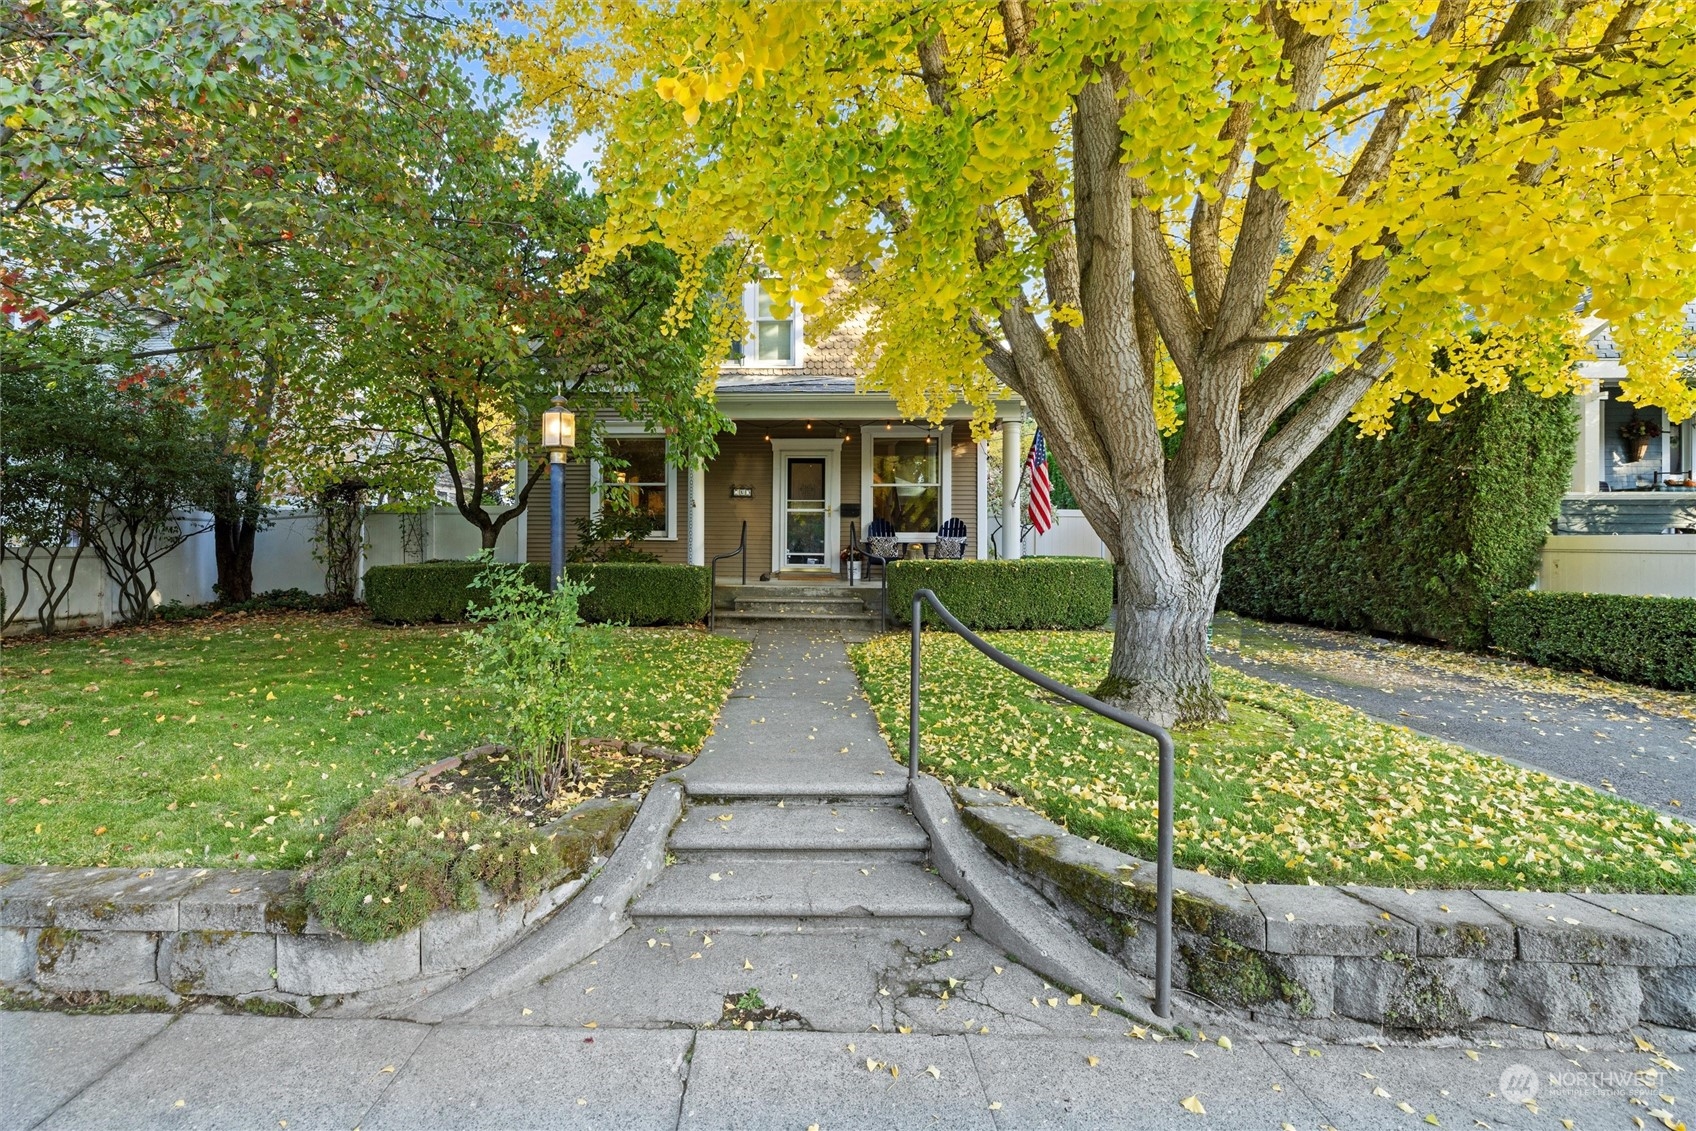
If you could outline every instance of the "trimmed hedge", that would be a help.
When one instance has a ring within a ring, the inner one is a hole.
[[[1500,650],[1544,666],[1589,672],[1625,681],[1681,691],[1696,691],[1696,599],[1623,595],[1528,591],[1512,594],[1497,603],[1491,623],[1492,644]]]
[[[710,574],[705,567],[652,563],[574,563],[566,566],[567,577],[594,587],[579,600],[580,613],[586,621],[630,623],[634,625],[687,624],[704,621],[710,603]],[[426,563],[372,567],[365,575],[365,599],[374,619],[386,623],[464,622],[474,592],[469,586],[482,567],[474,561],[439,561]],[[539,588],[547,586],[547,566],[529,562],[522,567],[528,580]]]
[[[568,563],[566,573],[570,579],[592,585],[592,590],[580,598],[579,607],[584,620],[626,622],[633,625],[692,624],[706,620],[711,602],[711,579],[708,567],[645,562]]]
[[[1114,566],[1108,560],[1076,557],[1035,557],[1015,560],[899,561],[889,563],[889,617],[894,623],[909,623],[913,595],[918,589],[930,588],[947,608],[967,626],[978,631],[1018,629],[1093,629],[1105,624],[1113,608]],[[934,613],[929,613],[927,623],[934,623]]]
[[[1570,476],[1578,425],[1568,397],[1544,399],[1516,384],[1500,395],[1470,394],[1454,412],[1430,422],[1428,405],[1401,405],[1384,439],[1362,438],[1349,423],[1340,427],[1298,468],[1244,533],[1227,550],[1218,606],[1253,617],[1432,639],[1475,650],[1486,646],[1492,602],[1529,585],[1536,576],[1540,552]]]

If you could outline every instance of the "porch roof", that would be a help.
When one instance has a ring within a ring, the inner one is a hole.
[[[722,411],[733,420],[769,420],[829,417],[839,419],[890,420],[902,418],[891,395],[878,391],[859,391],[853,376],[812,374],[793,369],[758,373],[735,372],[722,374],[714,387]],[[996,417],[1023,416],[1023,401],[1009,390],[996,401]],[[968,420],[972,414],[971,406],[958,402],[945,413],[946,420]]]
[[[1621,352],[1611,332],[1611,323],[1604,319],[1591,315],[1584,318],[1581,332],[1593,357],[1579,362],[1579,371],[1584,376],[1595,381],[1618,381],[1626,376],[1626,368],[1622,363]],[[1696,300],[1683,306],[1685,329],[1688,334],[1696,335]],[[1676,357],[1687,361],[1692,358],[1694,352],[1687,347],[1674,352]]]

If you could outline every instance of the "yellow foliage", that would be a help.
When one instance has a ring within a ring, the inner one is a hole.
[[[1614,322],[1628,372],[1625,400],[1664,406],[1676,421],[1696,412],[1696,389],[1674,363],[1678,306],[1696,295],[1696,91],[1676,77],[1696,72],[1696,2],[1649,4],[1620,43],[1603,43],[1620,0],[1578,7],[1562,27],[1506,47],[1497,45],[1513,3],[1483,0],[1465,6],[1450,35],[1432,35],[1435,0],[1386,0],[1355,6],[1304,0],[1269,20],[1258,3],[1029,5],[1029,44],[1013,51],[993,0],[744,4],[741,0],[535,0],[515,6],[525,36],[484,35],[495,73],[516,80],[530,111],[554,122],[559,139],[591,133],[603,141],[598,181],[609,196],[608,220],[577,279],[634,243],[663,239],[697,275],[707,253],[729,241],[746,249],[746,277],[767,269],[812,314],[839,279],[849,302],[869,308],[870,381],[922,416],[962,396],[984,411],[997,392],[980,361],[1001,310],[1040,289],[1056,237],[1033,218],[1073,214],[1073,100],[1101,59],[1120,61],[1122,161],[1191,288],[1187,220],[1198,199],[1218,208],[1225,270],[1253,187],[1276,192],[1290,219],[1268,286],[1251,295],[1263,364],[1303,333],[1324,327],[1332,366],[1342,372],[1380,350],[1389,363],[1353,414],[1366,431],[1379,430],[1395,403],[1419,398],[1439,413],[1470,389],[1500,390],[1515,375],[1546,396],[1574,388],[1572,314],[1582,301]],[[1309,109],[1295,97],[1284,39],[1295,25],[1325,45],[1319,95]],[[1163,430],[1176,429],[1182,384],[1165,356],[1143,383]],[[1349,179],[1376,123],[1392,112],[1407,119],[1397,145],[1363,178]],[[1335,280],[1354,264],[1383,262],[1384,276],[1356,308],[1338,310]],[[926,85],[918,50],[933,35],[946,44],[945,73]],[[986,264],[979,242],[992,219],[1005,231],[1006,248]],[[1049,295],[1055,326],[1080,326],[1083,312]],[[1510,61],[1508,82],[1479,84],[1482,67]],[[1235,112],[1249,122],[1241,153],[1227,132]],[[1324,271],[1297,269],[1307,246],[1324,257]],[[1450,350],[1448,367],[1430,365],[1436,349]]]

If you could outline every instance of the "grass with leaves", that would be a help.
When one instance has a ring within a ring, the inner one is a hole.
[[[7,642],[0,667],[5,696],[0,715],[0,863],[77,865],[297,867],[312,860],[340,816],[394,775],[476,745],[497,730],[478,702],[461,695],[457,631],[438,627],[395,628],[375,625],[357,614],[222,617],[143,629]],[[615,629],[593,663],[593,689],[579,733],[635,739],[692,752],[704,743],[748,646],[689,629]]]
[[[1230,704],[1230,722],[1177,733],[1176,854],[1179,866],[1253,882],[1382,884],[1409,887],[1476,887],[1696,892],[1696,827],[1623,800],[1369,718],[1353,709],[1218,667],[1214,679]],[[1004,788],[1077,834],[1152,859],[1155,834],[1155,751],[1153,742],[1053,697],[996,666],[953,635],[927,634],[924,649],[921,767],[949,782]],[[1091,689],[1105,674],[1112,636],[1093,632],[1021,632],[990,635],[996,646],[1071,685]],[[892,749],[905,752],[907,742],[907,636],[890,634],[854,648],[850,653]]]

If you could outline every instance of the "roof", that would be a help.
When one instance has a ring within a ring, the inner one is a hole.
[[[755,370],[751,372],[723,371],[715,386],[717,393],[828,394],[852,394],[857,392],[857,378],[851,375],[808,375],[805,366],[798,368]]]
[[[1591,316],[1585,318],[1582,330],[1596,362],[1618,363],[1621,359],[1621,352],[1611,333],[1611,323],[1604,319]],[[1685,331],[1696,337],[1696,300],[1683,306]],[[1696,355],[1690,349],[1677,350],[1677,356],[1685,359]]]
[[[885,391],[862,390],[860,383],[865,374],[857,362],[871,318],[871,310],[863,308],[843,315],[832,332],[819,342],[808,341],[803,319],[802,365],[726,364],[720,371],[714,390],[721,397],[728,396],[736,408],[731,415],[760,411],[749,406],[762,403],[770,413],[797,411],[784,398],[812,398],[806,407],[811,411],[839,411],[851,416],[867,415],[886,416],[894,414],[894,399]],[[846,301],[848,289],[839,283],[826,301]],[[950,419],[970,414],[970,406],[957,403],[947,414]],[[997,399],[1010,407],[1021,403],[1012,392],[1004,389]],[[786,407],[780,408],[766,397],[777,397]]]

